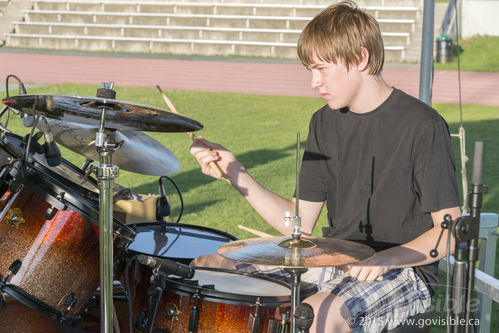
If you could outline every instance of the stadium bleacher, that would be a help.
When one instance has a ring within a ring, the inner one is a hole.
[[[286,58],[296,58],[296,42],[300,32],[313,16],[328,5],[332,1],[316,0],[220,0],[216,1],[186,0],[174,1],[122,0],[33,0],[32,8],[24,11],[23,19],[13,22],[14,30],[5,34],[7,47],[39,48],[46,49],[128,52],[222,55],[258,56]],[[378,20],[385,44],[386,60],[391,61],[411,61],[406,52],[412,46],[421,18],[421,0],[382,0],[377,1],[360,1],[359,5],[367,10]]]

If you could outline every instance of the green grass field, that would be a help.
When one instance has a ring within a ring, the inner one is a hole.
[[[308,130],[308,122],[311,116],[323,103],[321,99],[184,91],[172,90],[167,93],[181,113],[204,124],[204,129],[197,133],[210,140],[221,143],[234,152],[254,177],[266,187],[286,197],[291,197],[295,186],[295,149],[296,131],[301,133],[303,148]],[[174,152],[181,164],[181,169],[173,178],[181,190],[185,205],[184,214],[181,222],[209,227],[228,232],[240,238],[249,238],[253,235],[238,229],[239,223],[275,235],[279,234],[265,223],[250,207],[241,196],[224,181],[215,180],[202,174],[196,161],[189,153],[190,139],[184,133],[148,133]],[[499,137],[497,133],[499,126],[499,107],[475,105],[464,105],[463,118],[467,136],[466,141],[467,154],[471,159],[473,142],[476,138],[487,140],[485,161],[484,182],[489,185],[489,193],[484,196],[483,212],[499,212],[499,177],[497,173]],[[147,88],[125,88],[117,87],[117,99],[165,109],[162,99],[155,89]],[[132,189],[134,193],[157,193],[157,177],[139,175],[121,170],[116,183]],[[95,96],[96,86],[67,84],[40,87],[29,90],[30,94],[65,94],[87,96]],[[452,133],[457,133],[459,125],[459,107],[452,104],[437,104],[433,105],[448,122]],[[171,221],[176,220],[180,207],[178,197],[171,186],[167,188],[172,208]],[[9,128],[21,136],[29,131],[22,126],[18,117],[10,118]],[[63,157],[78,166],[84,161],[83,157],[63,149]],[[320,237],[320,228],[327,223],[323,213],[313,234]],[[458,140],[453,138],[456,157],[459,161]],[[499,331],[498,319],[493,317],[494,325],[492,331]],[[443,328],[435,326],[434,332],[444,332]],[[499,277],[499,269],[496,265],[495,277]],[[495,303],[493,314],[499,310]],[[471,163],[468,163],[468,174],[471,170]],[[435,313],[443,318],[444,314]]]
[[[460,41],[460,67],[462,71],[499,72],[499,37],[495,36],[477,36],[475,37]],[[435,63],[435,70],[457,70],[457,46],[454,40],[453,55],[453,60],[448,63]]]

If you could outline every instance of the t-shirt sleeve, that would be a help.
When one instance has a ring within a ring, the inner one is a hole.
[[[415,141],[414,152],[414,181],[415,189],[420,199],[422,212],[433,212],[452,207],[459,206],[459,198],[456,180],[455,167],[455,161],[450,139],[449,131],[444,119],[440,118],[424,126]]]
[[[317,114],[315,114],[310,123],[309,132],[301,166],[300,179],[300,199],[315,202],[322,202],[326,200],[327,194],[327,187],[325,173],[325,162],[326,158],[321,151],[316,129],[317,123]]]

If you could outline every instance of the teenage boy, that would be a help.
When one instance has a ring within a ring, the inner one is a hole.
[[[381,73],[384,61],[384,49],[380,30],[374,18],[360,9],[353,2],[347,1],[332,5],[321,12],[303,30],[298,42],[298,56],[311,73],[311,84],[327,103],[312,116],[300,177],[300,212],[303,234],[310,236],[325,202],[327,207],[329,227],[323,229],[323,236],[360,242],[375,248],[376,254],[371,258],[343,268],[343,274],[332,268],[313,268],[301,280],[317,284],[319,292],[305,299],[314,309],[315,317],[310,332],[378,332],[398,326],[406,318],[429,310],[433,288],[437,282],[437,262],[445,253],[446,233],[438,248],[440,257],[432,258],[429,253],[436,243],[444,216],[449,213],[454,219],[460,216],[458,193],[455,176],[455,164],[447,124],[434,109],[384,82]],[[200,138],[191,146],[191,152],[199,162],[203,173],[216,177],[209,162],[216,162],[222,171],[224,179],[237,189],[266,221],[284,235],[291,235],[291,227],[283,224],[285,212],[295,212],[295,199],[288,200],[266,189],[253,178],[229,150]],[[194,264],[232,267],[226,260],[211,256],[197,259]],[[248,269],[248,265],[232,264],[234,268]]]

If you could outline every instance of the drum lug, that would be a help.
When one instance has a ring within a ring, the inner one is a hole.
[[[5,277],[5,281],[8,281],[11,275],[16,275],[20,268],[21,268],[22,264],[21,260],[16,260],[9,266],[9,270],[6,279]]]
[[[285,311],[287,312],[281,313],[281,319],[276,319],[274,318],[269,320],[269,323],[267,333],[285,333],[289,332],[289,319],[290,315],[289,311]]]
[[[15,160],[9,168],[9,172],[10,178],[8,185],[9,189],[14,193],[18,192],[22,186],[22,173],[21,171],[24,166],[22,162],[19,160]]]
[[[53,206],[49,206],[51,207],[48,207],[45,213],[45,219],[48,220],[52,220],[57,212],[59,211],[59,209]],[[57,195],[56,199],[60,202],[62,203],[63,197],[64,199],[65,192],[61,192]],[[66,207],[65,204],[63,210],[67,208]]]
[[[65,302],[64,300],[64,305],[68,307],[67,308],[65,312],[64,316],[66,316],[70,309],[74,307],[75,306],[77,302],[77,298],[74,293],[70,293],[66,298]]]
[[[9,280],[11,275],[15,275],[18,272],[22,265],[22,262],[19,260],[15,260],[9,267],[9,269],[6,277],[4,279],[0,274],[0,292],[4,290],[4,289],[7,285],[8,280]]]
[[[52,206],[50,207],[48,207],[45,213],[45,219],[48,220],[52,220],[57,212],[58,212],[58,209]]]
[[[192,308],[191,309],[189,317],[189,332],[196,333],[197,333],[198,329],[200,314],[199,301],[200,297],[199,293],[199,289],[195,289],[197,290],[193,296],[194,300],[194,304]]]
[[[254,313],[252,313],[250,314],[248,332],[255,333],[257,333],[259,329],[259,309],[261,305],[260,300],[260,298],[257,298],[254,307]]]
[[[165,305],[165,309],[164,312],[167,319],[173,321],[178,322],[179,320],[179,316],[182,315],[182,311],[179,310],[177,306],[173,303],[169,303]]]

